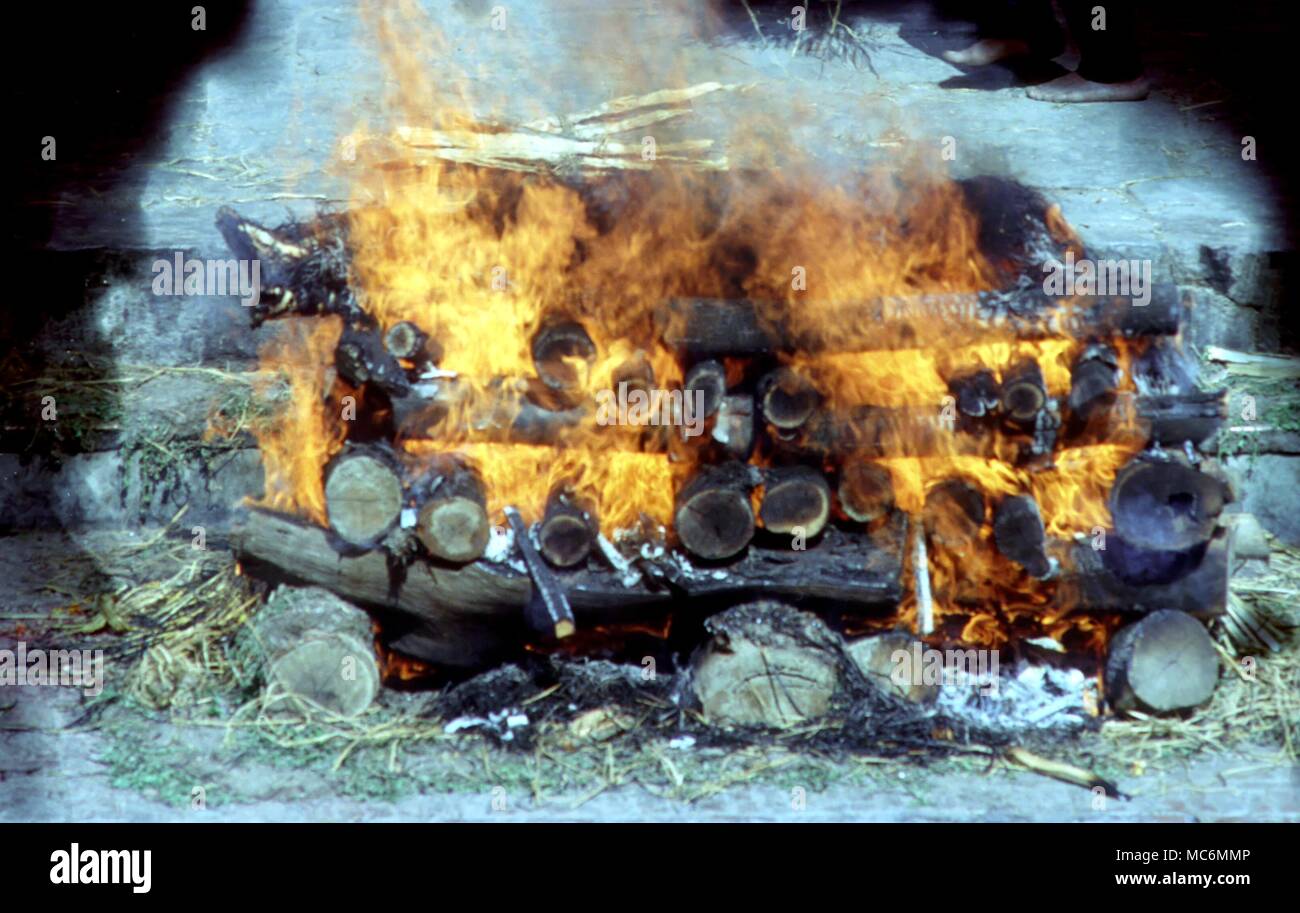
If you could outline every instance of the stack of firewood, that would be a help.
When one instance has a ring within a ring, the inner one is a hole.
[[[1118,295],[1080,296],[1063,305],[1042,292],[1035,257],[1054,245],[1043,207],[1020,215],[1041,227],[1020,261],[1006,260],[1006,289],[992,293],[841,304],[817,326],[853,328],[839,335],[786,322],[765,302],[688,298],[661,302],[659,340],[679,357],[685,394],[699,394],[708,430],[678,488],[667,530],[646,525],[616,542],[602,535],[598,506],[563,486],[553,490],[542,514],[513,524],[513,540],[488,506],[492,480],[454,451],[465,426],[442,419],[474,413],[474,441],[564,446],[574,432],[591,432],[591,408],[571,395],[582,390],[573,367],[599,355],[588,329],[572,319],[543,321],[532,341],[534,377],[465,380],[437,370],[441,349],[430,328],[403,321],[382,326],[349,286],[346,219],[337,216],[270,229],[223,209],[217,224],[236,256],[260,259],[264,285],[253,323],[284,316],[335,315],[342,321],[333,367],[345,384],[364,393],[366,440],[351,440],[322,470],[328,527],[256,510],[235,538],[243,554],[370,606],[393,608],[419,620],[391,638],[391,647],[428,661],[458,668],[480,667],[540,637],[564,637],[585,626],[661,618],[683,599],[710,608],[755,595],[887,616],[906,598],[916,604],[920,634],[934,630],[927,555],[988,542],[1056,618],[1070,611],[1143,614],[1162,609],[1208,617],[1225,610],[1229,545],[1216,520],[1230,492],[1194,453],[1223,421],[1224,395],[1195,390],[1170,368],[1185,305],[1177,289],[1158,286],[1145,307]],[[800,357],[870,349],[870,339],[895,340],[926,320],[942,321],[947,313],[956,338],[1077,340],[1068,396],[1054,397],[1033,359],[949,377],[949,410],[845,404],[800,367]],[[1135,457],[1117,476],[1110,494],[1111,527],[1078,542],[1053,541],[1032,495],[995,496],[957,475],[928,486],[923,510],[910,517],[899,509],[885,458],[934,454],[981,457],[1048,471],[1060,449],[1136,436]],[[1151,616],[1141,635],[1122,641],[1114,663],[1147,662],[1166,632],[1176,652],[1187,631]],[[490,167],[521,158],[499,133],[475,147]],[[407,132],[398,139],[446,158],[460,139]],[[631,362],[615,374],[631,385],[654,386],[648,364]],[[409,460],[402,442],[425,439],[442,446],[436,459]],[[1138,351],[1136,388],[1121,378],[1119,347]],[[663,434],[635,438],[641,449],[671,448],[680,443]],[[620,108],[593,115],[593,120],[628,115]],[[1135,675],[1114,675],[1131,692]]]

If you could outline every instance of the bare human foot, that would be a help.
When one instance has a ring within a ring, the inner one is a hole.
[[[949,62],[961,66],[985,66],[1012,57],[1027,55],[1030,51],[1028,43],[1020,39],[981,39],[965,49],[944,51],[942,57]]]
[[[1140,101],[1148,96],[1150,88],[1148,80],[1144,77],[1121,83],[1101,83],[1088,80],[1075,73],[1069,73],[1043,84],[1029,87],[1026,91],[1029,97],[1036,100],[1057,103],[1075,103]]]

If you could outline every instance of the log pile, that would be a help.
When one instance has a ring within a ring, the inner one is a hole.
[[[555,486],[538,516],[490,510],[493,479],[455,449],[463,443],[566,445],[591,438],[593,368],[604,356],[591,329],[565,315],[539,321],[531,345],[532,376],[466,379],[439,370],[440,340],[413,318],[380,325],[348,287],[345,222],[333,216],[312,224],[268,229],[223,209],[217,224],[236,255],[260,257],[267,282],[253,322],[291,315],[336,315],[343,321],[333,367],[378,420],[379,439],[351,440],[321,469],[328,527],[254,509],[234,540],[244,556],[407,619],[390,644],[429,662],[462,669],[479,667],[539,639],[553,643],[589,626],[666,617],[681,600],[712,609],[743,598],[776,598],[888,616],[905,598],[925,593],[917,623],[929,634],[932,619],[930,562],[992,551],[1012,584],[1055,610],[1121,614],[1173,608],[1204,617],[1225,611],[1227,564],[1217,518],[1230,493],[1192,454],[1223,422],[1224,395],[1174,383],[1156,389],[1133,384],[1134,353],[1181,328],[1184,300],[1176,287],[1158,285],[1144,307],[1126,296],[1097,294],[1059,302],[1023,281],[1002,291],[832,304],[815,328],[772,302],[685,297],[663,302],[657,313],[658,340],[679,359],[682,393],[698,396],[707,433],[696,443],[660,429],[607,435],[603,446],[654,452],[685,462],[663,530],[648,522],[620,537],[602,529],[601,506],[572,486]],[[993,492],[957,471],[924,481],[923,502],[905,511],[892,459],[975,457],[1024,473],[1050,472],[1063,452],[1117,441],[1133,454],[1109,492],[1110,525],[1088,541],[1063,541],[1048,534],[1050,516],[1029,491]],[[1007,340],[1022,355],[946,377],[946,404],[885,405],[848,401],[809,370],[821,356],[879,351],[935,329],[949,346]],[[1128,639],[1114,675],[1116,702],[1160,708],[1186,699],[1166,696],[1142,677],[1164,629]],[[1044,339],[1070,342],[1069,387],[1048,383],[1048,366],[1022,353]],[[642,351],[606,373],[617,388],[652,392],[656,374]],[[527,167],[508,133],[487,133],[477,152],[489,165]],[[437,157],[456,157],[448,135],[408,133],[393,140]],[[403,448],[420,441],[441,444],[439,456],[414,458]],[[617,149],[606,145],[611,170],[631,166]],[[961,603],[961,587],[940,596]]]

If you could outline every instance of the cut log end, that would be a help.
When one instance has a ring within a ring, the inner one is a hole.
[[[571,321],[562,321],[545,325],[535,336],[532,345],[532,355],[537,376],[549,388],[559,391],[574,391],[584,387],[597,354],[595,345],[581,324]]]
[[[1182,551],[1206,541],[1213,533],[1217,519],[1228,497],[1225,487],[1218,479],[1180,462],[1138,458],[1125,466],[1118,474],[1110,494],[1110,507],[1117,531],[1127,542],[1142,548],[1169,551]]]
[[[1164,713],[1190,709],[1202,704],[1211,697],[1217,682],[1219,670],[1218,656],[1203,624],[1184,613],[1171,610],[1159,610],[1120,630],[1112,640],[1105,673],[1107,696],[1113,708],[1121,712],[1138,711]]]
[[[750,496],[752,484],[748,468],[737,462],[704,468],[682,488],[678,495],[674,516],[675,532],[684,546],[695,555],[706,560],[718,560],[732,557],[745,548],[753,537],[755,522]]]
[[[697,363],[687,372],[683,385],[685,390],[691,392],[700,391],[703,396],[705,418],[713,416],[721,406],[727,390],[726,368],[721,361],[709,359]]]
[[[790,467],[770,471],[760,509],[760,519],[765,530],[776,533],[800,535],[811,539],[821,532],[829,518],[831,498],[829,486],[818,472],[808,467]]]
[[[551,493],[542,522],[538,525],[537,536],[539,550],[549,563],[558,567],[571,567],[583,562],[590,553],[599,530],[590,506],[579,502],[567,489]]]
[[[415,325],[409,321],[401,321],[391,326],[384,336],[384,346],[390,354],[397,358],[412,360],[422,355],[428,341],[428,336]]]
[[[816,390],[809,381],[794,369],[783,367],[766,376],[759,384],[760,401],[764,418],[775,427],[787,431],[799,428],[810,418],[818,405],[820,398]]]
[[[1006,498],[999,504],[994,517],[994,537],[999,552],[1025,569],[1031,576],[1039,578],[1047,576],[1051,570],[1051,564],[1046,553],[1046,539],[1044,526],[1037,503],[1031,496],[1015,496]]]
[[[962,550],[976,539],[985,520],[986,508],[983,496],[977,488],[960,479],[950,479],[938,484],[927,493],[924,508],[925,527],[930,537],[937,545],[954,550]]]
[[[1045,407],[1047,400],[1046,390],[1041,370],[1035,361],[1025,360],[1007,371],[1002,385],[1001,402],[1003,411],[1011,421],[1022,424],[1032,423],[1040,411]]]
[[[356,547],[373,548],[384,538],[397,522],[402,505],[402,487],[395,468],[388,460],[364,451],[350,451],[337,457],[326,470],[325,498],[329,523],[333,531],[345,542]]]
[[[461,563],[473,560],[482,555],[490,536],[490,525],[484,506],[469,498],[454,496],[429,502],[419,511],[417,523],[417,536],[431,554],[449,561]]]
[[[860,460],[851,460],[842,467],[837,494],[841,508],[847,516],[856,521],[865,523],[873,521],[889,512],[894,507],[894,496],[891,476],[888,470],[880,465]]]

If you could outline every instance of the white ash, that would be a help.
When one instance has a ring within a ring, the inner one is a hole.
[[[1010,673],[999,672],[996,681],[983,683],[943,681],[934,708],[937,712],[987,728],[1015,731],[1037,729],[1069,731],[1084,727],[1090,715],[1088,705],[1096,706],[1095,696],[1096,681],[1075,668],[1061,669],[1020,660]]]
[[[400,528],[405,529],[409,529],[415,527],[417,522],[417,511],[413,508],[402,508],[400,515]]]
[[[485,549],[482,558],[488,561],[498,564],[503,564],[523,573],[527,573],[527,568],[522,559],[516,555],[514,535],[512,530],[507,526],[493,526]]]

